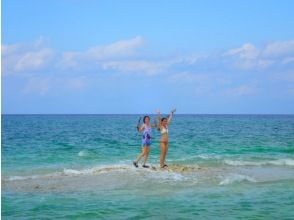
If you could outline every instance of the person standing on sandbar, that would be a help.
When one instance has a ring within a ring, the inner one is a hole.
[[[159,123],[158,126],[158,130],[159,130],[161,134],[160,143],[160,147],[161,151],[160,156],[160,168],[167,168],[168,166],[169,165],[165,164],[166,155],[168,150],[168,126],[170,123],[173,115],[176,110],[177,109],[173,109],[168,117],[169,118],[161,118],[160,114],[160,110],[159,109],[157,110]]]

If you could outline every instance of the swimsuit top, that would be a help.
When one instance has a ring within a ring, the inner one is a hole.
[[[143,125],[144,127],[142,139],[145,140],[150,140],[151,138],[151,127],[146,125],[146,124]]]
[[[165,128],[163,125],[160,130],[160,133],[163,134],[168,134],[168,128]]]

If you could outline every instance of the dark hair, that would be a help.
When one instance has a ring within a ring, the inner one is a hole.
[[[148,117],[150,121],[150,117],[148,116],[144,116],[143,121],[145,124],[145,119]]]
[[[165,120],[167,120],[167,118],[163,117],[162,119],[161,117],[160,124],[161,126],[161,123]],[[160,127],[158,127],[159,132],[160,131]]]
[[[166,120],[168,119],[164,117],[164,118],[161,119],[161,123],[162,122],[165,120]]]

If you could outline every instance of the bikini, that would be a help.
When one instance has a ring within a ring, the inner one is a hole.
[[[163,134],[168,134],[168,128],[165,128],[163,125],[160,131],[160,132],[163,136]]]
[[[164,134],[168,135],[168,128],[164,127],[163,125],[160,130],[161,136],[165,135]],[[161,141],[159,142],[167,143],[168,141],[169,140],[165,141]]]

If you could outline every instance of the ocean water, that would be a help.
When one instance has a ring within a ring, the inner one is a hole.
[[[157,219],[294,219],[294,115],[175,115],[169,129],[170,140],[167,158],[168,169],[159,169],[159,132],[153,129],[153,142],[148,163],[152,165],[153,169],[136,168],[132,166],[132,162],[140,152],[141,136],[135,131],[139,115],[2,115],[2,219]]]

